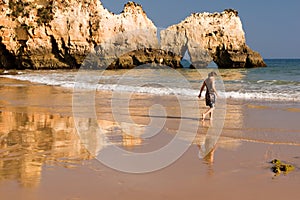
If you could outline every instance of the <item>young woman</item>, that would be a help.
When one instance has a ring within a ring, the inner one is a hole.
[[[206,106],[208,106],[210,107],[207,111],[202,114],[202,120],[204,120],[205,119],[207,114],[210,114],[210,120],[212,120],[213,116],[213,112],[215,108],[215,104],[216,96],[218,96],[218,94],[215,88],[215,76],[217,76],[218,75],[214,72],[210,72],[208,75],[208,76],[203,83],[200,90],[200,95],[199,93],[198,98],[201,98],[202,91],[206,88],[205,101],[206,99]]]

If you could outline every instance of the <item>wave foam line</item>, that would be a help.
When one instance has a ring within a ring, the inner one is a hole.
[[[110,84],[98,84],[95,88],[95,84],[86,82],[87,83],[80,83],[80,89],[92,90],[96,88],[98,92],[102,90],[107,91],[125,92],[146,94],[163,95],[177,95],[194,98],[198,96],[199,90],[192,89],[188,88],[176,88],[162,87],[134,86],[130,85]],[[270,92],[266,93],[252,91],[246,92],[227,91],[225,92],[219,92],[220,98],[231,98],[235,99],[256,100],[271,100],[299,102],[300,100],[300,94],[296,93],[292,94],[274,93]],[[19,75],[18,76],[12,75],[6,75],[1,77],[4,77],[24,81],[28,81],[41,84],[55,86],[59,86],[67,88],[74,88],[75,84],[74,82],[75,77],[69,77],[67,81],[65,76],[50,76],[28,75],[25,76]]]

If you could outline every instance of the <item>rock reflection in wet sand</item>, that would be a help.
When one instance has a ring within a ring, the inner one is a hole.
[[[63,165],[66,167],[70,167],[80,160],[88,159],[92,158],[87,151],[82,146],[73,126],[73,119],[70,117],[65,117],[58,115],[49,115],[37,113],[28,114],[26,113],[16,113],[4,111],[0,113],[0,180],[6,180],[17,179],[23,186],[32,187],[39,185],[41,174],[43,164],[54,164]]]
[[[6,111],[0,111],[0,181],[7,180],[17,180],[23,187],[34,187],[39,185],[42,174],[43,166],[62,166],[66,168],[70,168],[78,166],[84,160],[93,159],[99,152],[103,148],[107,145],[114,144],[119,146],[129,151],[134,151],[137,146],[145,146],[144,140],[142,136],[145,131],[145,125],[128,123],[118,124],[117,122],[106,120],[99,120],[95,121],[85,118],[79,119],[80,129],[86,131],[88,138],[79,137],[76,130],[73,117],[56,114],[47,114],[38,112],[26,113],[22,113]],[[203,144],[206,142],[205,135],[209,126],[202,125],[201,133],[195,139],[194,144]],[[212,164],[214,150],[203,159]],[[97,133],[94,126],[100,126],[102,130],[102,134]],[[172,129],[168,129],[167,133],[171,135],[176,134]]]
[[[22,186],[29,187],[33,187],[38,186],[40,182],[43,165],[51,166],[56,165],[62,166],[68,168],[72,168],[84,160],[92,159],[108,142],[104,142],[107,137],[99,138],[98,134],[91,135],[96,138],[89,138],[86,142],[82,137],[80,141],[75,128],[73,117],[52,114],[36,113],[18,113],[6,111],[0,112],[0,181],[7,180],[17,180]],[[128,148],[142,144],[142,139],[138,137],[139,133],[137,133],[133,136],[122,132],[115,122],[102,120],[97,123],[103,128],[105,134],[111,135],[115,135],[115,138],[109,138],[109,142]],[[90,119],[81,119],[81,124],[89,130],[96,128],[89,124]],[[85,148],[86,146],[90,151],[89,153]],[[143,129],[137,129],[139,132]],[[91,140],[94,143],[90,144]]]

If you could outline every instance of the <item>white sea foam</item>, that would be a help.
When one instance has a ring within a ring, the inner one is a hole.
[[[137,93],[159,95],[177,95],[195,99],[199,93],[199,83],[196,82],[197,86],[193,88],[189,85],[184,87],[181,84],[180,80],[175,80],[172,84],[172,78],[167,77],[163,80],[164,82],[159,83],[160,79],[157,79],[158,83],[151,81],[140,80],[141,76],[137,81],[136,77],[126,77],[127,81],[119,82],[120,78],[125,78],[120,75],[104,76],[97,74],[93,76],[87,77],[87,80],[80,80],[80,89],[91,90],[99,90],[121,92]],[[299,91],[289,92],[289,89],[283,90],[284,87],[279,85],[274,85],[273,90],[268,90],[268,87],[264,88],[259,85],[248,85],[248,88],[237,91],[219,91],[220,98],[227,98],[251,100],[271,100],[289,101],[300,102]],[[17,75],[3,75],[2,77],[10,78],[25,81],[29,81],[33,83],[70,88],[70,89],[74,88],[77,72],[46,72],[42,73],[30,72]],[[226,87],[226,81],[225,83],[225,89]],[[243,80],[240,81],[242,84]]]
[[[299,96],[298,94],[291,95],[289,94],[268,93],[258,92],[253,92],[243,93],[239,92],[229,91],[230,92],[226,92],[226,98],[241,99],[246,99],[252,100],[250,99],[259,100],[282,101],[291,101],[296,102],[300,101]]]

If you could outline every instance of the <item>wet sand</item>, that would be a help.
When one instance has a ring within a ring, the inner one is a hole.
[[[194,124],[200,122],[196,137],[188,150],[172,165],[154,172],[141,174],[132,174],[120,172],[103,165],[93,157],[100,150],[105,148],[105,144],[99,142],[90,146],[95,152],[87,151],[83,143],[87,144],[79,138],[74,123],[74,117],[72,111],[72,90],[0,78],[0,189],[1,199],[23,199],[27,200],[44,199],[166,199],[276,199],[280,198],[299,199],[300,195],[298,188],[300,181],[300,128],[299,121],[300,107],[298,103],[227,100],[226,118],[222,133],[213,151],[203,158],[199,158],[199,149],[203,143],[208,128],[212,126],[209,120],[201,121],[200,116],[183,116],[188,123]],[[99,92],[96,96],[96,105],[97,123],[105,129],[105,133],[112,143],[128,151],[137,152],[151,151],[161,147],[174,137],[182,116],[178,102],[175,98],[144,95],[135,95],[131,97],[129,106],[132,119],[138,126],[125,125],[135,134],[130,134],[119,130],[111,111],[111,92]],[[149,108],[156,103],[164,105],[168,116],[166,123],[160,134],[150,139],[142,138],[143,127],[149,123],[151,119],[162,117],[149,114]],[[272,165],[268,162],[274,158],[278,158],[294,165],[296,169],[288,174],[275,176],[270,169]],[[206,109],[203,101],[199,101],[201,112]],[[88,108],[83,103],[82,111],[83,115]],[[89,120],[82,119],[82,123],[88,126]],[[119,113],[126,112],[120,108]]]

